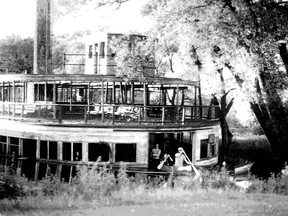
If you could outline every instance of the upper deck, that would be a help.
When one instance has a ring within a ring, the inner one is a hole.
[[[171,78],[147,77],[143,79],[133,79],[128,81],[122,78],[111,75],[99,75],[59,74],[39,75],[6,74],[0,76],[0,117],[6,119],[33,122],[38,124],[66,126],[112,127],[133,128],[138,127],[145,128],[176,127],[180,126],[199,127],[211,124],[218,120],[218,107],[212,106],[203,106],[199,89],[199,82]]]

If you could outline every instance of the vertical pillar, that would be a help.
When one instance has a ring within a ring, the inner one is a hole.
[[[47,103],[47,81],[45,81],[44,88],[44,99],[46,105]]]
[[[104,81],[102,81],[101,84],[101,115],[102,113],[101,118],[102,122],[104,122]]]
[[[56,119],[56,114],[57,110],[56,107],[57,109],[56,105],[57,97],[56,93],[56,89],[57,87],[55,81],[53,84],[53,119]]]
[[[116,94],[115,90],[116,92],[115,87],[115,82],[113,82],[112,91],[112,103],[116,104],[114,103],[116,103],[115,98],[115,92]]]
[[[88,143],[87,142],[83,142],[82,145],[82,158],[83,162],[88,162]]]
[[[121,103],[124,104],[124,99],[123,90],[123,86],[121,81],[120,84],[120,89],[121,99]]]
[[[135,100],[134,95],[134,90],[135,92],[134,87],[134,82],[132,82],[131,85],[131,102],[133,106],[135,102],[133,101]]]
[[[40,85],[41,84],[37,83],[37,93],[36,100],[39,101],[40,99]]]
[[[47,158],[46,159],[50,159],[50,153],[49,153],[49,141],[47,141],[47,145],[46,148],[47,148]],[[57,149],[57,152],[58,152],[58,149]],[[58,148],[58,147],[57,147]]]
[[[73,89],[73,86],[72,88],[73,81],[71,81],[70,86],[70,113],[72,110],[72,99],[73,93],[72,95],[73,91],[72,93]]]
[[[146,110],[147,102],[147,93],[146,84],[144,81],[143,86],[143,97],[144,111],[144,121],[146,121],[147,117],[147,108]]]
[[[106,83],[105,96],[105,102],[107,105],[108,101],[108,96],[109,98],[108,91],[108,80]]]
[[[125,104],[128,104],[127,91],[127,82],[125,82],[124,89],[124,98]]]
[[[70,155],[71,153],[70,160],[73,161],[73,157],[74,147],[73,142],[70,143],[71,147],[71,150]]]
[[[35,168],[34,181],[37,181],[38,180],[39,170],[39,164],[38,160],[35,164]]]
[[[57,143],[57,150],[58,148],[57,155],[58,153],[57,158],[60,162],[61,161],[63,160],[63,142],[59,141]]]
[[[25,85],[26,82],[23,82],[23,86],[22,97],[22,103],[25,103],[25,91],[26,91],[25,87],[26,83]]]
[[[194,95],[194,119],[198,118],[197,117],[197,87],[195,86],[194,92],[195,90]]]
[[[8,95],[7,101],[10,101],[10,82],[8,80],[8,87],[7,91]]]
[[[13,89],[12,94],[12,102],[15,103],[15,81],[13,81],[12,91]]]
[[[176,93],[176,120],[179,120],[179,85],[177,82]]]
[[[36,144],[36,159],[39,159],[40,157],[40,141],[41,140],[37,139]]]
[[[13,88],[12,86],[13,92],[12,96],[13,98],[12,97],[13,104],[13,117],[15,117],[15,81],[13,81]]]
[[[2,95],[2,101],[3,103],[5,98],[4,97],[4,91],[5,93],[4,88],[5,84],[6,83],[2,82],[2,89],[1,87]]]
[[[88,113],[90,113],[90,89],[91,85],[89,84],[91,84],[89,81],[88,85],[87,94],[87,101],[88,109]]]
[[[202,111],[203,113],[202,108],[203,110],[202,104],[202,100],[201,91],[200,82],[199,84],[198,93],[200,94],[198,95],[199,101],[199,108],[200,110],[199,111],[200,119],[202,119]]]
[[[23,156],[23,140],[21,137],[19,140],[19,152],[18,153],[19,157]]]

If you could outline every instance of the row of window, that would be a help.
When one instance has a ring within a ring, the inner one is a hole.
[[[136,162],[136,143],[118,143],[112,144],[115,152],[112,152],[111,146],[105,142],[99,143],[88,143],[88,151],[87,153],[88,161],[95,161],[99,160],[103,161],[126,162]],[[40,141],[40,159],[58,160],[58,155],[62,153],[62,160],[67,161],[82,161],[84,152],[83,151],[83,144],[75,142],[62,142],[62,150],[59,150],[57,142],[53,141]],[[23,149],[20,149],[19,146],[20,139],[13,137],[0,136],[0,154],[6,154],[18,156],[20,155],[20,151],[22,151],[24,157],[29,157],[36,158],[37,141],[29,139],[23,139]]]

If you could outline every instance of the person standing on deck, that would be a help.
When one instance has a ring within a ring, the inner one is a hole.
[[[152,149],[151,154],[151,159],[152,157],[151,164],[151,168],[155,170],[157,170],[157,166],[159,165],[160,161],[161,149],[159,149],[159,144],[157,144],[156,143],[155,148]]]
[[[174,168],[175,166],[176,170],[181,171],[191,171],[192,169],[190,165],[188,166],[184,166],[184,161],[187,164],[191,164],[187,159],[185,155],[184,154],[184,150],[181,146],[180,148],[179,146],[178,151],[175,155],[175,163]]]

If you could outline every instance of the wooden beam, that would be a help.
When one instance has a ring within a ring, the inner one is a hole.
[[[146,93],[147,95],[146,88],[146,84],[144,81],[143,86],[143,98],[144,112],[144,121],[148,120],[147,119],[147,108],[146,110],[147,102],[147,97]]]
[[[127,92],[127,82],[125,82],[124,89],[124,94],[125,104],[128,104],[128,100],[127,95],[128,97]]]
[[[73,93],[72,95],[73,87],[72,88],[73,81],[71,81],[70,86],[70,113],[72,110],[72,99]]]
[[[47,103],[47,81],[45,81],[44,88],[44,99],[46,105]]]
[[[38,138],[36,141],[36,159],[39,159],[40,157],[40,141]]]
[[[59,161],[62,161],[63,159],[63,142],[59,141],[57,143],[57,157]]]
[[[135,100],[134,102],[135,98],[133,97],[135,97],[134,93],[135,94],[134,90],[135,92],[134,87],[134,82],[131,82],[131,101],[133,106],[135,104]]]
[[[87,94],[87,102],[88,108],[87,109],[89,115],[90,112],[90,90],[91,84],[89,81],[88,85]]]
[[[8,93],[8,97],[7,101],[11,102],[10,101],[10,82],[8,82],[8,87],[7,91]]]
[[[114,103],[116,103],[115,98],[116,100],[115,96],[116,94],[115,90],[116,92],[115,86],[115,82],[113,82],[112,89],[112,103],[116,104]]]
[[[2,82],[2,88],[1,89],[2,93],[2,97],[1,98],[2,102],[4,102],[4,84],[6,83]],[[4,113],[3,112],[3,114],[4,114]]]
[[[108,87],[108,82],[106,82],[106,86],[105,95],[105,103],[108,103],[109,94],[108,89],[109,85]]]
[[[82,161],[84,162],[88,162],[88,143],[87,142],[83,142],[82,145]]]
[[[123,86],[121,81],[120,84],[120,90],[121,100],[121,104],[124,104],[124,99],[123,90]]]
[[[201,87],[200,86],[198,87],[198,91],[199,95],[198,93],[199,101],[199,116],[200,114],[199,118],[202,119],[202,112],[203,114],[202,107],[203,109],[202,104],[202,100],[201,91]]]
[[[195,85],[194,92],[194,116],[193,116],[195,120],[197,117],[197,88]]]
[[[13,81],[13,84],[12,91],[13,89],[12,98],[13,96],[12,100],[14,104],[15,102],[15,81]]]
[[[23,82],[23,86],[22,97],[22,102],[25,103],[25,93],[26,89],[25,88],[25,83],[27,82]]]
[[[101,119],[103,123],[104,121],[104,81],[102,81],[101,90],[101,114],[102,112]]]
[[[57,99],[56,90],[57,92],[57,86],[55,81],[53,84],[53,100],[52,98],[53,102],[53,119],[55,120],[57,116],[56,115],[57,109],[56,105]]]
[[[176,94],[176,120],[179,120],[179,86],[177,83]]]

